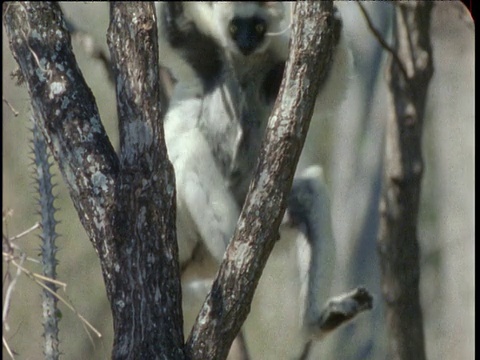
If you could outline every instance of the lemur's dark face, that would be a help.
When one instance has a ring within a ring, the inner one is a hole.
[[[228,25],[228,31],[229,35],[238,49],[243,55],[247,56],[251,54],[261,47],[265,41],[265,36],[267,29],[267,22],[262,18],[257,16],[247,17],[241,17],[237,16],[232,19]]]
[[[243,56],[250,56],[263,53],[268,49],[272,38],[270,35],[279,31],[279,27],[285,15],[285,5],[281,2],[239,1],[234,2],[224,1],[211,2],[212,10],[212,21],[214,25],[214,35],[229,54],[237,54]]]

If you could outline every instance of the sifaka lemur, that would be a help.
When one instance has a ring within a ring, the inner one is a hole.
[[[201,286],[203,279],[208,284],[214,276],[234,231],[256,164],[265,128],[279,89],[289,49],[292,2],[157,2],[159,30],[159,48],[161,65],[168,69],[176,82],[164,123],[168,153],[175,170],[177,194],[177,233],[184,286],[201,295],[193,296],[202,302],[209,285]],[[329,297],[335,264],[335,241],[332,233],[328,192],[319,165],[305,164],[304,169],[299,169],[293,183],[284,220],[280,229],[280,241],[290,241],[295,243],[303,257],[297,258],[301,285],[303,327],[307,337],[322,335],[316,326],[321,309]],[[346,51],[341,50],[341,21],[337,12],[333,22],[337,44],[327,80],[322,87],[318,101],[324,92],[333,92],[339,98],[344,98],[345,82]]]

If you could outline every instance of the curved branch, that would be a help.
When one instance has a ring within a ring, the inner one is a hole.
[[[326,72],[334,46],[333,19],[333,3],[329,2],[297,2],[290,54],[280,92],[273,113],[270,118],[255,174],[233,238],[229,246],[211,290],[203,306],[187,342],[187,355],[192,358],[224,359],[231,344],[239,330],[249,311],[254,292],[268,257],[278,237],[278,229],[285,210],[287,195],[290,190],[295,169],[305,138],[317,94]]]

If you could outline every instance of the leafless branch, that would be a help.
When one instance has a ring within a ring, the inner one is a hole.
[[[187,342],[187,356],[195,358],[224,359],[233,341],[248,313],[254,292],[268,257],[278,236],[278,229],[285,210],[287,193],[289,193],[294,173],[312,114],[315,100],[333,50],[333,29],[328,25],[332,23],[333,11],[333,2],[297,2],[292,37],[291,50],[279,96],[268,124],[258,164],[233,238],[228,248],[211,290],[203,306]]]
[[[374,36],[385,50],[390,53],[393,58],[397,63],[404,76],[407,78],[408,76],[405,68],[401,60],[398,55],[395,51],[386,41],[383,37],[381,33],[376,29],[361,0],[357,0],[356,2],[360,9],[367,23],[368,27]]]
[[[430,16],[433,2],[421,1],[417,2],[400,2],[395,6],[394,52],[401,61],[390,61],[387,77],[391,101],[391,111],[387,122],[386,147],[384,162],[383,189],[380,201],[380,221],[378,237],[378,247],[382,276],[382,287],[383,297],[386,304],[386,319],[389,332],[389,359],[426,359],[422,313],[419,296],[420,264],[419,266],[420,251],[417,236],[417,226],[422,174],[424,165],[421,151],[422,131],[429,83],[433,73],[432,47],[430,41]],[[400,68],[400,63],[404,64],[408,72],[409,76]]]
[[[12,294],[18,279],[21,273],[20,265],[19,267],[18,265],[17,270],[15,276],[12,278],[8,285],[3,301],[2,317],[2,321],[3,325],[8,332],[9,328],[7,321],[7,316],[9,312],[11,299]],[[22,264],[25,259],[24,255],[20,260],[20,264]]]
[[[33,225],[33,226],[26,230],[10,238],[9,239],[10,242],[12,242],[27,235],[33,231],[39,228],[40,227],[40,223],[38,222]]]
[[[3,97],[3,101],[10,109],[16,118],[19,114],[19,112],[12,106],[8,100]]]

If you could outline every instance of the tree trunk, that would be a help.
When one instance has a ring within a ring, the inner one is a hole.
[[[57,3],[39,2],[4,3],[5,24],[12,52],[27,83],[35,116],[66,182],[72,199],[81,221],[99,256],[114,320],[114,345],[111,356],[116,359],[141,358],[183,359],[183,340],[180,278],[175,230],[174,185],[173,169],[167,158],[163,137],[158,70],[156,25],[153,20],[154,4],[111,5],[115,31],[123,31],[122,40],[110,36],[112,46],[122,60],[116,64],[117,92],[119,99],[119,124],[123,130],[119,160],[104,130],[93,95],[85,82],[72,53],[70,38]]]
[[[395,41],[392,58],[387,74],[392,104],[392,109],[387,124],[383,188],[380,203],[380,224],[378,238],[378,247],[382,276],[382,291],[386,306],[386,318],[388,330],[389,359],[425,359],[424,335],[419,293],[420,266],[419,262],[420,252],[417,236],[417,222],[423,164],[421,149],[421,139],[428,85],[433,73],[432,54],[429,34],[430,16],[433,2],[418,2],[404,2],[395,4],[395,18],[396,22],[394,32]]]

